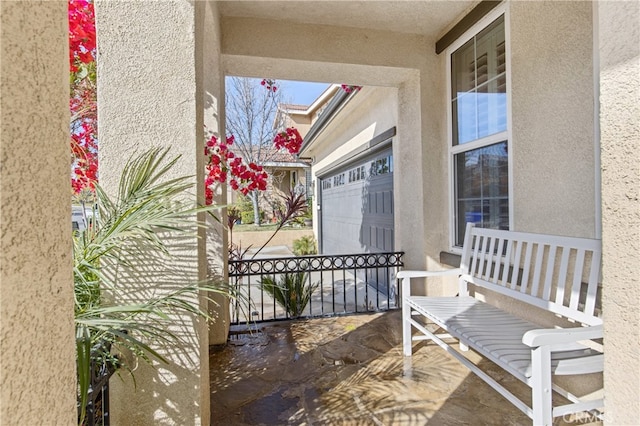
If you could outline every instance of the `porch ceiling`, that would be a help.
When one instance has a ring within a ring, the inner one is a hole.
[[[439,38],[452,26],[459,17],[479,3],[479,0],[437,1],[359,1],[344,0],[338,1],[294,0],[292,1],[219,1],[219,10],[222,17],[239,17],[275,20],[314,25],[326,25],[364,29],[372,29],[422,35],[432,38]]]

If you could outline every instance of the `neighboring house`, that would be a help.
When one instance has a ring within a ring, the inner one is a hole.
[[[278,110],[277,116],[274,123],[279,123],[282,128],[295,127],[304,139],[311,128],[326,108],[329,102],[338,91],[340,86],[336,84],[328,86],[311,105],[280,104]]]
[[[307,178],[310,173],[310,167],[307,161],[299,159],[285,151],[281,150],[277,150],[271,147],[262,147],[253,157],[255,161],[263,166],[268,175],[267,184],[267,190],[260,193],[259,203],[261,211],[263,212],[265,221],[269,222],[276,218],[275,212],[279,205],[282,205],[282,198],[287,195],[291,191],[301,191],[306,193],[307,189]],[[239,192],[233,191],[227,184],[227,198],[229,204],[236,204],[241,195]]]

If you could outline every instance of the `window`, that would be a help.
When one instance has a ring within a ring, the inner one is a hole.
[[[388,156],[381,158],[375,160],[370,163],[370,175],[373,176],[389,173],[393,173],[393,155],[388,155]]]
[[[467,40],[454,44],[449,52],[450,58],[449,79],[450,83],[451,133],[450,151],[453,180],[452,208],[454,213],[453,234],[454,246],[462,246],[467,222],[472,222],[481,227],[500,229],[509,229],[509,180],[507,100],[507,68],[504,14]]]

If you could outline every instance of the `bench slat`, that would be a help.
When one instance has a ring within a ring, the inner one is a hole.
[[[513,243],[513,239],[507,239],[507,250],[504,259],[504,267],[502,272],[501,285],[506,286],[508,282],[509,272],[511,265],[511,259]]]
[[[490,238],[490,242],[488,252],[487,267],[485,273],[485,279],[490,280],[494,270],[495,270],[496,259],[501,255],[494,252],[495,246],[496,238]]]
[[[577,310],[579,305],[580,294],[582,278],[582,273],[584,268],[585,252],[582,248],[577,253],[574,269],[573,276],[573,281],[571,291],[571,296],[569,306],[572,309]]]
[[[534,272],[531,290],[530,294],[537,296],[539,293],[540,280],[542,271],[542,267],[545,251],[545,245],[539,244],[538,243],[536,253],[536,260],[534,268]]]
[[[480,235],[490,237],[499,237],[522,241],[533,241],[541,244],[563,246],[579,249],[584,249],[590,251],[596,251],[600,250],[600,244],[599,240],[565,236],[542,234],[527,233],[514,231],[509,231],[494,229],[476,227],[472,227],[474,235]]]
[[[562,251],[562,255],[561,259],[560,270],[558,277],[556,293],[555,302],[558,304],[564,304],[564,298],[566,278],[568,269],[569,257],[570,253],[570,249],[566,247],[560,247]]]
[[[600,272],[601,252],[597,251],[592,253],[591,265],[589,279],[587,289],[587,295],[585,303],[585,308],[584,312],[588,314],[594,315],[595,313],[598,287],[598,282],[600,278]]]
[[[482,239],[482,248],[480,253],[479,254],[478,268],[479,270],[477,272],[478,276],[482,277],[484,276],[486,272],[487,262],[488,261],[487,256],[487,247],[489,238],[485,237],[483,238]]]
[[[545,279],[542,297],[543,299],[548,301],[551,300],[551,293],[553,276],[555,265],[557,246],[552,244],[549,248],[546,274]]]
[[[502,263],[503,256],[502,256],[504,245],[504,239],[500,238],[497,238],[498,242],[498,246],[496,254],[495,266],[493,271],[493,275],[491,281],[491,282],[498,285],[498,281]]]
[[[509,281],[510,283],[510,288],[513,290],[517,289],[521,258],[522,245],[525,243],[516,240],[515,242],[516,248],[515,257],[512,263],[513,266],[512,275]]]
[[[531,242],[527,242],[526,246],[526,251],[524,263],[524,268],[521,281],[520,290],[522,293],[533,294],[529,292],[529,278],[531,262],[533,248],[534,244]]]

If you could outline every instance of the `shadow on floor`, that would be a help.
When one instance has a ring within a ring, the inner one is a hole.
[[[212,425],[425,425],[521,425],[532,424],[528,418],[439,347],[422,342],[414,346],[414,355],[410,358],[403,357],[401,351],[401,314],[398,310],[382,313],[263,324],[259,332],[241,335],[222,347],[212,347],[210,352]],[[480,362],[492,375],[505,384],[517,395],[528,397],[528,388],[490,363]]]

